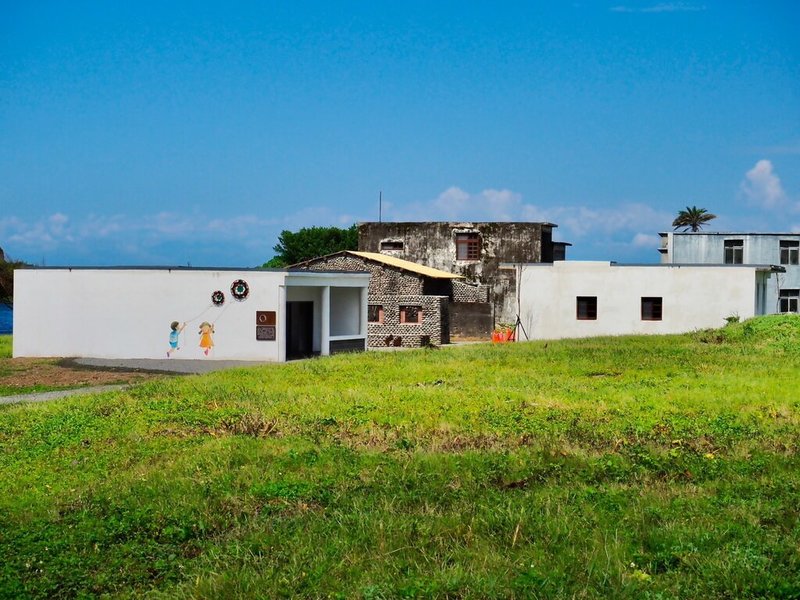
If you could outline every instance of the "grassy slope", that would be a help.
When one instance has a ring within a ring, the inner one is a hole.
[[[800,461],[797,454],[800,438],[800,317],[769,317],[712,332],[683,336],[601,339],[342,356],[255,369],[151,382],[126,392],[0,410],[0,556],[0,596],[140,595],[147,590],[154,597],[317,596],[378,598],[403,596],[514,597],[800,597]]]

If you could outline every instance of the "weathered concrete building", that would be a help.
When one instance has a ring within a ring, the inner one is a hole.
[[[294,265],[289,268],[298,270],[351,271],[369,272],[371,276],[368,291],[368,346],[373,348],[391,346],[418,347],[430,344],[437,345],[450,343],[450,307],[454,306],[453,301],[475,305],[482,303],[486,307],[485,289],[463,283],[462,276],[379,253],[343,251]]]
[[[765,309],[767,313],[800,312],[800,233],[753,233],[719,232],[661,232],[660,261],[665,264],[769,265],[779,265],[783,270],[776,273],[771,284],[766,290]]]
[[[552,241],[552,232],[556,225],[549,223],[519,222],[365,222],[359,224],[359,251],[381,253],[463,276],[467,282],[473,282],[486,286],[492,313],[489,318],[494,323],[514,323],[518,313],[516,270],[512,268],[502,268],[501,264],[551,263],[565,258],[566,243]]]

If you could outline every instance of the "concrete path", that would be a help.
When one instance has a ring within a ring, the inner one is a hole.
[[[227,369],[262,365],[275,363],[248,361],[216,360],[147,359],[112,359],[76,358],[67,360],[67,366],[71,364],[79,368],[120,371],[132,371],[171,374],[200,374]],[[0,405],[27,402],[39,402],[58,399],[79,394],[92,394],[125,389],[130,386],[124,384],[74,388],[65,390],[42,392],[0,397]]]
[[[27,402],[40,402],[58,399],[70,396],[82,394],[83,395],[122,390],[129,387],[123,383],[116,385],[109,385],[77,388],[65,390],[42,392],[0,397],[0,405]]]
[[[76,366],[98,369],[156,372],[179,374],[199,374],[234,368],[249,367],[277,363],[271,362],[255,361],[184,359],[111,359],[89,358],[76,358],[71,360]]]

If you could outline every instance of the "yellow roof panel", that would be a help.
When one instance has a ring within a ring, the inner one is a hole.
[[[463,278],[463,276],[447,272],[415,263],[410,261],[383,254],[371,252],[351,251],[346,252],[357,256],[416,273],[430,278],[449,279]]]

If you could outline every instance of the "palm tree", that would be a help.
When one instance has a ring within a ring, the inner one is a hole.
[[[687,205],[686,210],[680,210],[677,217],[673,221],[672,225],[676,230],[682,226],[684,231],[692,230],[693,233],[699,231],[703,225],[716,218],[716,215],[710,213],[704,208],[697,208],[696,206],[688,207]]]

